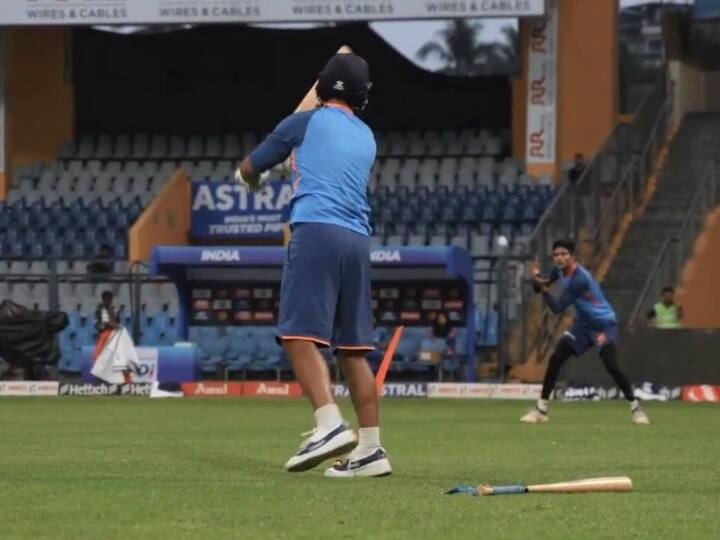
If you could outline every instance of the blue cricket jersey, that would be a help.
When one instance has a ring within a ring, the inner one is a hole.
[[[294,114],[284,119],[258,148],[249,157],[255,171],[262,172],[284,161],[291,155],[294,194],[291,203],[290,224],[310,222],[338,225],[367,236],[371,234],[370,219],[370,209],[367,198],[367,188],[371,170],[376,156],[376,143],[370,128],[346,107],[330,104],[320,108]]]
[[[559,280],[562,287],[562,292],[558,298],[549,293],[544,293],[544,297],[549,307],[553,313],[561,313],[571,305],[574,305],[576,313],[576,324],[580,326],[600,327],[617,324],[615,312],[605,296],[600,286],[587,269],[577,263],[567,274],[563,274],[559,269],[554,268],[549,277],[551,281]]]

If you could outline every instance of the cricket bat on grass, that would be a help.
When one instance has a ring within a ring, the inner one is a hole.
[[[604,492],[625,492],[632,491],[632,480],[628,477],[622,476],[620,477],[609,477],[593,478],[555,483],[528,485],[513,485],[493,486],[484,484],[477,486],[459,485],[446,492],[448,494],[467,494],[478,496],[536,493],[581,493]]]

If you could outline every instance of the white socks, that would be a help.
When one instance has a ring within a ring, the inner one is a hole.
[[[373,453],[381,447],[380,442],[380,427],[371,427],[367,428],[358,428],[358,444],[352,453],[356,457],[364,457]],[[314,414],[317,427],[326,431],[330,431],[338,427],[344,421],[340,411],[337,405],[333,403],[321,407],[315,410]]]
[[[329,431],[334,429],[343,423],[343,418],[337,404],[331,403],[315,410],[314,414],[317,427]]]
[[[380,427],[372,427],[368,428],[358,428],[358,445],[352,452],[354,458],[361,458],[369,455],[373,453],[378,449],[381,448],[380,441]]]
[[[635,412],[640,406],[639,401],[636,399],[634,399],[634,400],[630,402],[630,406],[631,412]]]
[[[548,400],[542,399],[538,399],[536,406],[537,409],[541,412],[545,414],[547,414],[548,404]]]

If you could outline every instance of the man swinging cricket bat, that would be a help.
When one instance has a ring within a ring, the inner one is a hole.
[[[373,347],[370,277],[370,233],[367,185],[376,153],[376,144],[371,129],[355,114],[366,107],[370,86],[368,66],[364,59],[350,52],[336,54],[327,63],[316,82],[317,100],[312,109],[286,117],[259,147],[243,160],[235,177],[251,189],[258,189],[266,177],[265,172],[290,157],[294,188],[290,221],[292,237],[288,245],[282,278],[278,338],[290,357],[295,375],[313,405],[316,427],[286,464],[287,471],[296,472],[311,469],[328,459],[351,452],[347,458],[324,471],[326,476],[343,478],[384,476],[392,472],[389,460],[380,443],[378,397],[372,372],[365,356]],[[317,347],[331,347],[338,352],[342,369],[346,377],[359,424],[358,436],[349,428],[332,396],[328,369]],[[303,102],[312,101],[312,90]]]

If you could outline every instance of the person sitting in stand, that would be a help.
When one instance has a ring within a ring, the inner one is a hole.
[[[420,357],[421,361],[428,361],[434,364],[441,364],[444,357],[452,356],[454,348],[454,343],[455,331],[446,313],[441,311],[435,317],[430,334],[430,338],[422,341]]]

